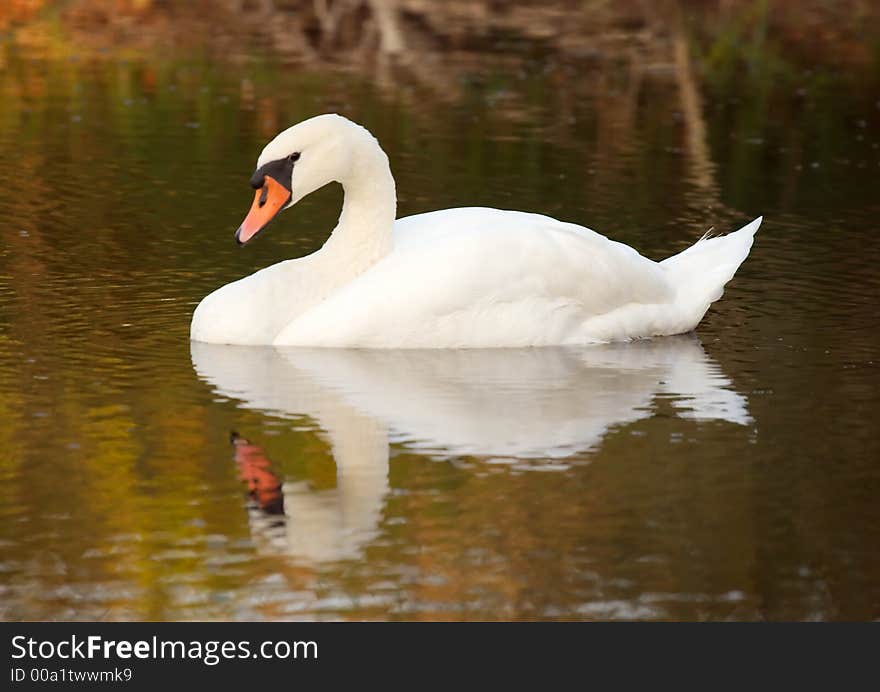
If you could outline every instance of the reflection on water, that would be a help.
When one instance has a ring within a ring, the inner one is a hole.
[[[234,449],[235,460],[239,470],[239,478],[247,484],[249,495],[255,506],[260,512],[269,515],[284,515],[284,502],[282,490],[283,482],[272,469],[272,465],[261,448],[240,436],[237,432],[233,431],[230,435],[230,441]]]
[[[195,370],[219,393],[242,400],[245,407],[283,416],[309,415],[334,437],[334,420],[345,412],[358,412],[386,431],[391,442],[404,442],[422,451],[447,454],[521,458],[560,458],[598,446],[609,427],[651,417],[653,397],[665,394],[684,416],[700,420],[720,419],[740,424],[750,423],[744,398],[730,389],[730,384],[694,338],[689,336],[575,349],[566,348],[467,350],[382,350],[235,348],[192,342],[191,349]]]
[[[284,485],[284,503],[265,499],[265,491],[278,488],[280,481],[271,472],[263,450],[235,438],[236,459],[261,510],[253,521],[255,534],[275,534],[265,516],[282,513],[287,517],[285,554],[310,563],[359,557],[360,549],[376,536],[389,488],[389,443],[398,443],[423,454],[477,457],[488,463],[506,463],[520,469],[566,470],[561,460],[599,445],[607,430],[656,415],[654,398],[666,395],[679,415],[701,421],[717,419],[743,425],[750,422],[745,402],[691,336],[571,349],[430,351],[277,349],[270,347],[233,347],[192,342],[193,367],[221,395],[241,400],[244,407],[277,416],[311,418],[326,435],[336,467],[336,488],[315,493],[304,483]],[[522,460],[535,460],[538,466],[522,464]]]
[[[532,2],[220,3],[208,17],[197,3],[28,0],[0,5],[0,619],[476,619],[480,618],[865,619],[880,617],[880,435],[880,342],[876,180],[880,165],[880,66],[875,59],[877,9],[870,2],[628,3]],[[339,191],[317,192],[251,247],[239,251],[230,238],[253,194],[246,183],[264,141],[293,122],[333,109],[371,128],[390,155],[403,215],[464,204],[542,212],[601,230],[657,260],[692,243],[710,227],[726,230],[762,213],[766,219],[750,257],[693,337],[590,349],[441,354],[243,350],[188,344],[191,310],[208,291],[269,264],[316,250],[337,218]]]

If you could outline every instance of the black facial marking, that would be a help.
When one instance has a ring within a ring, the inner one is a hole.
[[[250,185],[255,189],[260,189],[264,184],[267,175],[274,179],[289,191],[291,191],[291,178],[295,161],[300,157],[298,152],[289,156],[266,163],[255,171],[250,180]]]

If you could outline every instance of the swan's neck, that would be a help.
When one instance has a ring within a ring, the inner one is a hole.
[[[396,213],[396,196],[395,185],[387,157],[374,138],[364,131],[365,136],[356,143],[351,169],[340,181],[344,190],[344,201],[339,221],[321,250],[322,259],[337,285],[356,277],[388,254],[392,248],[392,231]]]
[[[335,179],[344,187],[344,201],[339,221],[322,248],[309,256],[282,264],[285,269],[277,275],[285,288],[283,300],[278,304],[273,321],[275,337],[283,327],[362,274],[392,251],[393,226],[396,215],[396,193],[388,159],[376,140],[363,128],[350,125],[349,139],[345,144],[352,157]]]

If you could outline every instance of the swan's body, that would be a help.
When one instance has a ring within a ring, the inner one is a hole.
[[[297,151],[296,163],[287,162],[292,181],[284,181],[290,204],[335,179],[345,187],[345,202],[339,223],[320,251],[306,257],[282,262],[219,289],[201,301],[192,319],[191,339],[213,343],[348,347],[444,348],[568,345],[683,333],[693,329],[748,254],[760,218],[734,234],[701,241],[684,252],[657,264],[632,249],[583,227],[535,214],[484,208],[447,209],[395,220],[395,187],[385,154],[366,130],[338,116],[319,116],[284,131],[264,149],[257,167],[268,172]],[[247,242],[267,221],[254,225],[250,215],[239,231]],[[256,201],[251,215],[261,214]]]

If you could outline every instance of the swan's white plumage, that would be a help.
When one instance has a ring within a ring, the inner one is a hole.
[[[294,170],[292,182],[296,200],[334,177],[326,161],[333,158],[347,196],[340,221],[324,248],[307,257],[283,262],[217,290],[198,305],[190,331],[193,340],[220,343],[345,347],[441,348],[530,346],[591,343],[682,333],[693,329],[747,255],[761,218],[727,236],[702,240],[684,252],[658,263],[589,229],[536,214],[485,208],[448,209],[394,220],[394,185],[385,155],[367,131],[338,116],[320,116],[280,134],[266,149],[260,160],[302,149],[302,159]],[[321,145],[325,150],[313,179],[309,179],[308,156]]]
[[[569,343],[604,339],[583,332],[589,316],[607,314],[629,303],[671,302],[674,289],[659,265],[644,258],[630,248],[585,229],[536,214],[480,208],[461,208],[428,213],[398,220],[394,228],[394,251],[281,331],[274,341],[277,345],[341,346],[464,347],[521,346]]]

